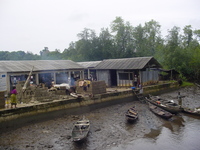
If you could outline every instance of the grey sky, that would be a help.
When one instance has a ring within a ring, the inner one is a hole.
[[[101,28],[105,28],[110,27],[110,23],[119,15],[125,21],[129,21],[134,26],[150,21],[152,19],[160,23],[163,34],[166,34],[168,29],[170,29],[174,26],[179,26],[182,30],[185,25],[192,25],[193,29],[200,29],[200,0],[117,0],[72,0],[74,1],[66,0],[0,0],[0,51],[16,51],[21,50],[26,52],[28,51],[37,54],[45,47],[48,47],[50,51],[54,51],[56,49],[60,49],[61,53],[66,48],[68,48],[70,42],[79,40],[76,35],[86,28],[93,29],[98,34]]]

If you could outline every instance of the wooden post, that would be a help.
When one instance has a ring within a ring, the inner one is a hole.
[[[29,81],[32,74],[32,72],[34,68],[34,66],[33,66],[31,71],[30,72],[28,77],[22,89],[24,93],[27,87],[27,85]]]
[[[5,108],[5,101],[4,92],[1,91],[0,94],[0,108]]]

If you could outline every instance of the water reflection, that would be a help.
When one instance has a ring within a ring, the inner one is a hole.
[[[163,126],[159,129],[158,130],[152,129],[150,133],[146,134],[143,138],[138,139],[131,142],[126,145],[122,145],[111,149],[114,150],[122,150],[120,149],[129,150],[144,150],[148,149],[153,150],[160,150],[158,149],[167,150],[175,150],[179,149],[184,150],[198,150],[200,146],[199,138],[200,128],[200,121],[199,117],[190,117],[186,115],[182,115],[184,116],[175,116],[173,120],[164,122]]]
[[[86,138],[85,140],[77,142],[73,142],[73,149],[79,150],[77,149],[84,149],[82,150],[87,149],[89,143],[87,142],[89,142]]]
[[[153,129],[151,129],[151,132],[147,134],[144,135],[144,138],[147,138],[156,140],[157,138],[161,133],[161,129],[157,130]]]
[[[58,150],[61,149],[80,150],[144,150],[148,149],[153,150],[175,150],[179,149],[184,150],[198,150],[200,146],[199,138],[200,128],[200,116],[195,116],[188,114],[175,115],[171,120],[166,120],[157,116],[150,111],[148,105],[136,101],[132,102],[109,106],[105,107],[90,111],[89,107],[80,110],[80,113],[75,113],[75,115],[67,116],[53,120],[36,124],[22,128],[13,132],[3,134],[0,137],[0,149],[26,149],[23,147],[29,147],[33,149],[47,149],[47,147]],[[72,141],[71,134],[72,125],[79,117],[77,114],[83,115],[83,111],[86,117],[91,120],[91,129],[87,138],[83,143],[76,143]],[[128,123],[125,117],[125,113],[128,108],[134,104],[136,106],[139,113],[139,117],[137,121],[133,123]],[[177,92],[167,94],[173,97],[177,96]],[[190,98],[185,104],[190,103],[192,99]],[[2,144],[5,147],[1,148]]]
[[[183,116],[178,115],[180,116],[175,116],[172,118],[173,119],[169,121],[164,123],[163,126],[169,129],[169,131],[170,129],[172,133],[177,132],[181,129],[181,127],[185,126],[184,125],[184,121],[185,122],[183,118],[181,117]]]
[[[186,113],[183,115],[189,117],[187,118],[195,119],[199,119],[200,121],[200,115],[195,115],[187,113]]]

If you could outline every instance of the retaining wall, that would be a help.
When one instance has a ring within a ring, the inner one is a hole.
[[[109,106],[115,104],[133,101],[133,100],[137,100],[136,96],[133,93],[132,89],[128,89],[124,91],[120,91],[120,90],[108,93],[94,95],[94,97],[92,98],[76,99],[58,100],[37,105],[22,107],[14,109],[0,110],[0,131],[5,131],[5,129],[13,128],[14,127],[16,128],[26,124],[48,119],[59,117],[63,115],[70,114],[82,114],[83,112],[87,112],[94,109],[101,107]],[[154,85],[147,87],[143,88],[145,96],[147,94],[153,94],[166,91],[173,90],[178,88],[178,84],[174,83],[175,84],[170,84]]]

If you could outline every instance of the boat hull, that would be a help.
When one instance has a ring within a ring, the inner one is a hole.
[[[138,114],[137,110],[133,107],[131,108],[129,108],[126,113],[125,115],[127,120],[127,121],[132,122],[136,121],[138,118]]]
[[[86,139],[87,136],[89,132],[90,127],[90,123],[88,119],[84,119],[77,121],[74,125],[72,131],[72,138],[74,142],[83,141],[85,139]]]
[[[146,98],[146,101],[163,109],[170,112],[171,113],[176,114],[182,111],[183,109],[179,106],[172,106],[160,103],[161,104],[157,103],[157,100],[149,98]]]
[[[149,109],[155,114],[165,119],[169,119],[173,116],[172,113],[169,112],[157,106],[150,103],[148,103],[149,105]]]
[[[200,111],[195,111],[195,109],[183,108],[183,112],[186,113],[193,115],[200,116]]]

